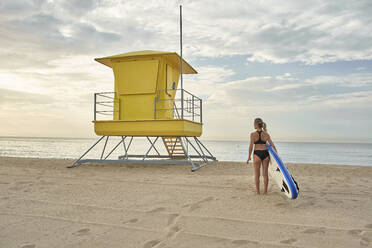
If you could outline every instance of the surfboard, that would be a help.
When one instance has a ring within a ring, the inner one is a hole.
[[[297,183],[289,172],[285,165],[279,156],[268,142],[266,142],[266,145],[269,152],[271,156],[271,158],[273,158],[275,162],[270,164],[268,169],[271,176],[278,186],[282,193],[283,192],[288,198],[292,199],[296,199],[298,196],[299,192],[299,188]]]

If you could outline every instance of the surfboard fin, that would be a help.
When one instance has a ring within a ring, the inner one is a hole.
[[[294,182],[298,191],[299,191],[299,189],[298,185],[296,181],[291,174],[292,179]]]
[[[285,182],[284,180],[283,182],[283,186],[287,193],[289,193],[289,189],[286,183]]]

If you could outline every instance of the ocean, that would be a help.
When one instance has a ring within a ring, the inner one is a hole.
[[[280,156],[284,162],[299,163],[327,164],[372,166],[372,144],[368,143],[329,143],[307,142],[275,142],[277,148]],[[13,157],[52,158],[67,159],[76,159],[86,151],[97,139],[91,138],[60,138],[0,137],[0,157],[6,156]],[[249,145],[248,141],[221,141],[201,140],[206,146],[219,161],[246,161]],[[148,140],[142,138],[138,138],[133,140],[130,150],[133,154],[145,154],[149,146]],[[101,146],[94,149],[86,156],[89,158],[100,158],[104,142],[102,140]],[[105,155],[112,149],[120,140],[116,137],[108,142]],[[123,154],[123,147],[119,147],[110,157],[111,159]],[[158,141],[156,146],[160,152],[165,152],[162,142]]]

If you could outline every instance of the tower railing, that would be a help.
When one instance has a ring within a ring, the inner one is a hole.
[[[102,92],[98,93],[94,93],[94,120],[97,120],[97,116],[110,116],[112,117],[111,121],[114,117],[116,112],[117,114],[118,112],[118,120],[120,120],[120,114],[121,112],[120,107],[121,109],[120,99],[116,97],[116,92]],[[117,111],[115,107],[115,106],[117,103]]]
[[[161,119],[165,114],[170,112],[173,113],[173,119],[182,119],[189,120],[195,122],[202,123],[202,99],[183,89],[166,90],[162,89],[164,90],[159,90],[158,94],[154,100],[154,119]]]
[[[165,90],[163,89],[158,91],[158,93],[154,99],[154,119],[180,119],[187,120],[199,123],[202,123],[202,99],[183,89]],[[98,93],[94,93],[94,120],[113,120],[117,116],[117,120],[121,120],[121,102],[120,98],[117,98],[115,92],[100,92]],[[183,95],[183,102],[182,99],[182,93]]]

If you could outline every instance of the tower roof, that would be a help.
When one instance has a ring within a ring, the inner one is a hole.
[[[114,59],[127,58],[133,58],[149,56],[164,56],[169,60],[179,67],[180,65],[180,56],[175,52],[166,52],[149,50],[145,50],[143,51],[138,51],[120,54],[106,57],[98,58],[95,59],[96,61],[101,63],[112,68],[112,62],[110,62]],[[183,59],[182,58],[183,74],[197,74],[197,71]]]

